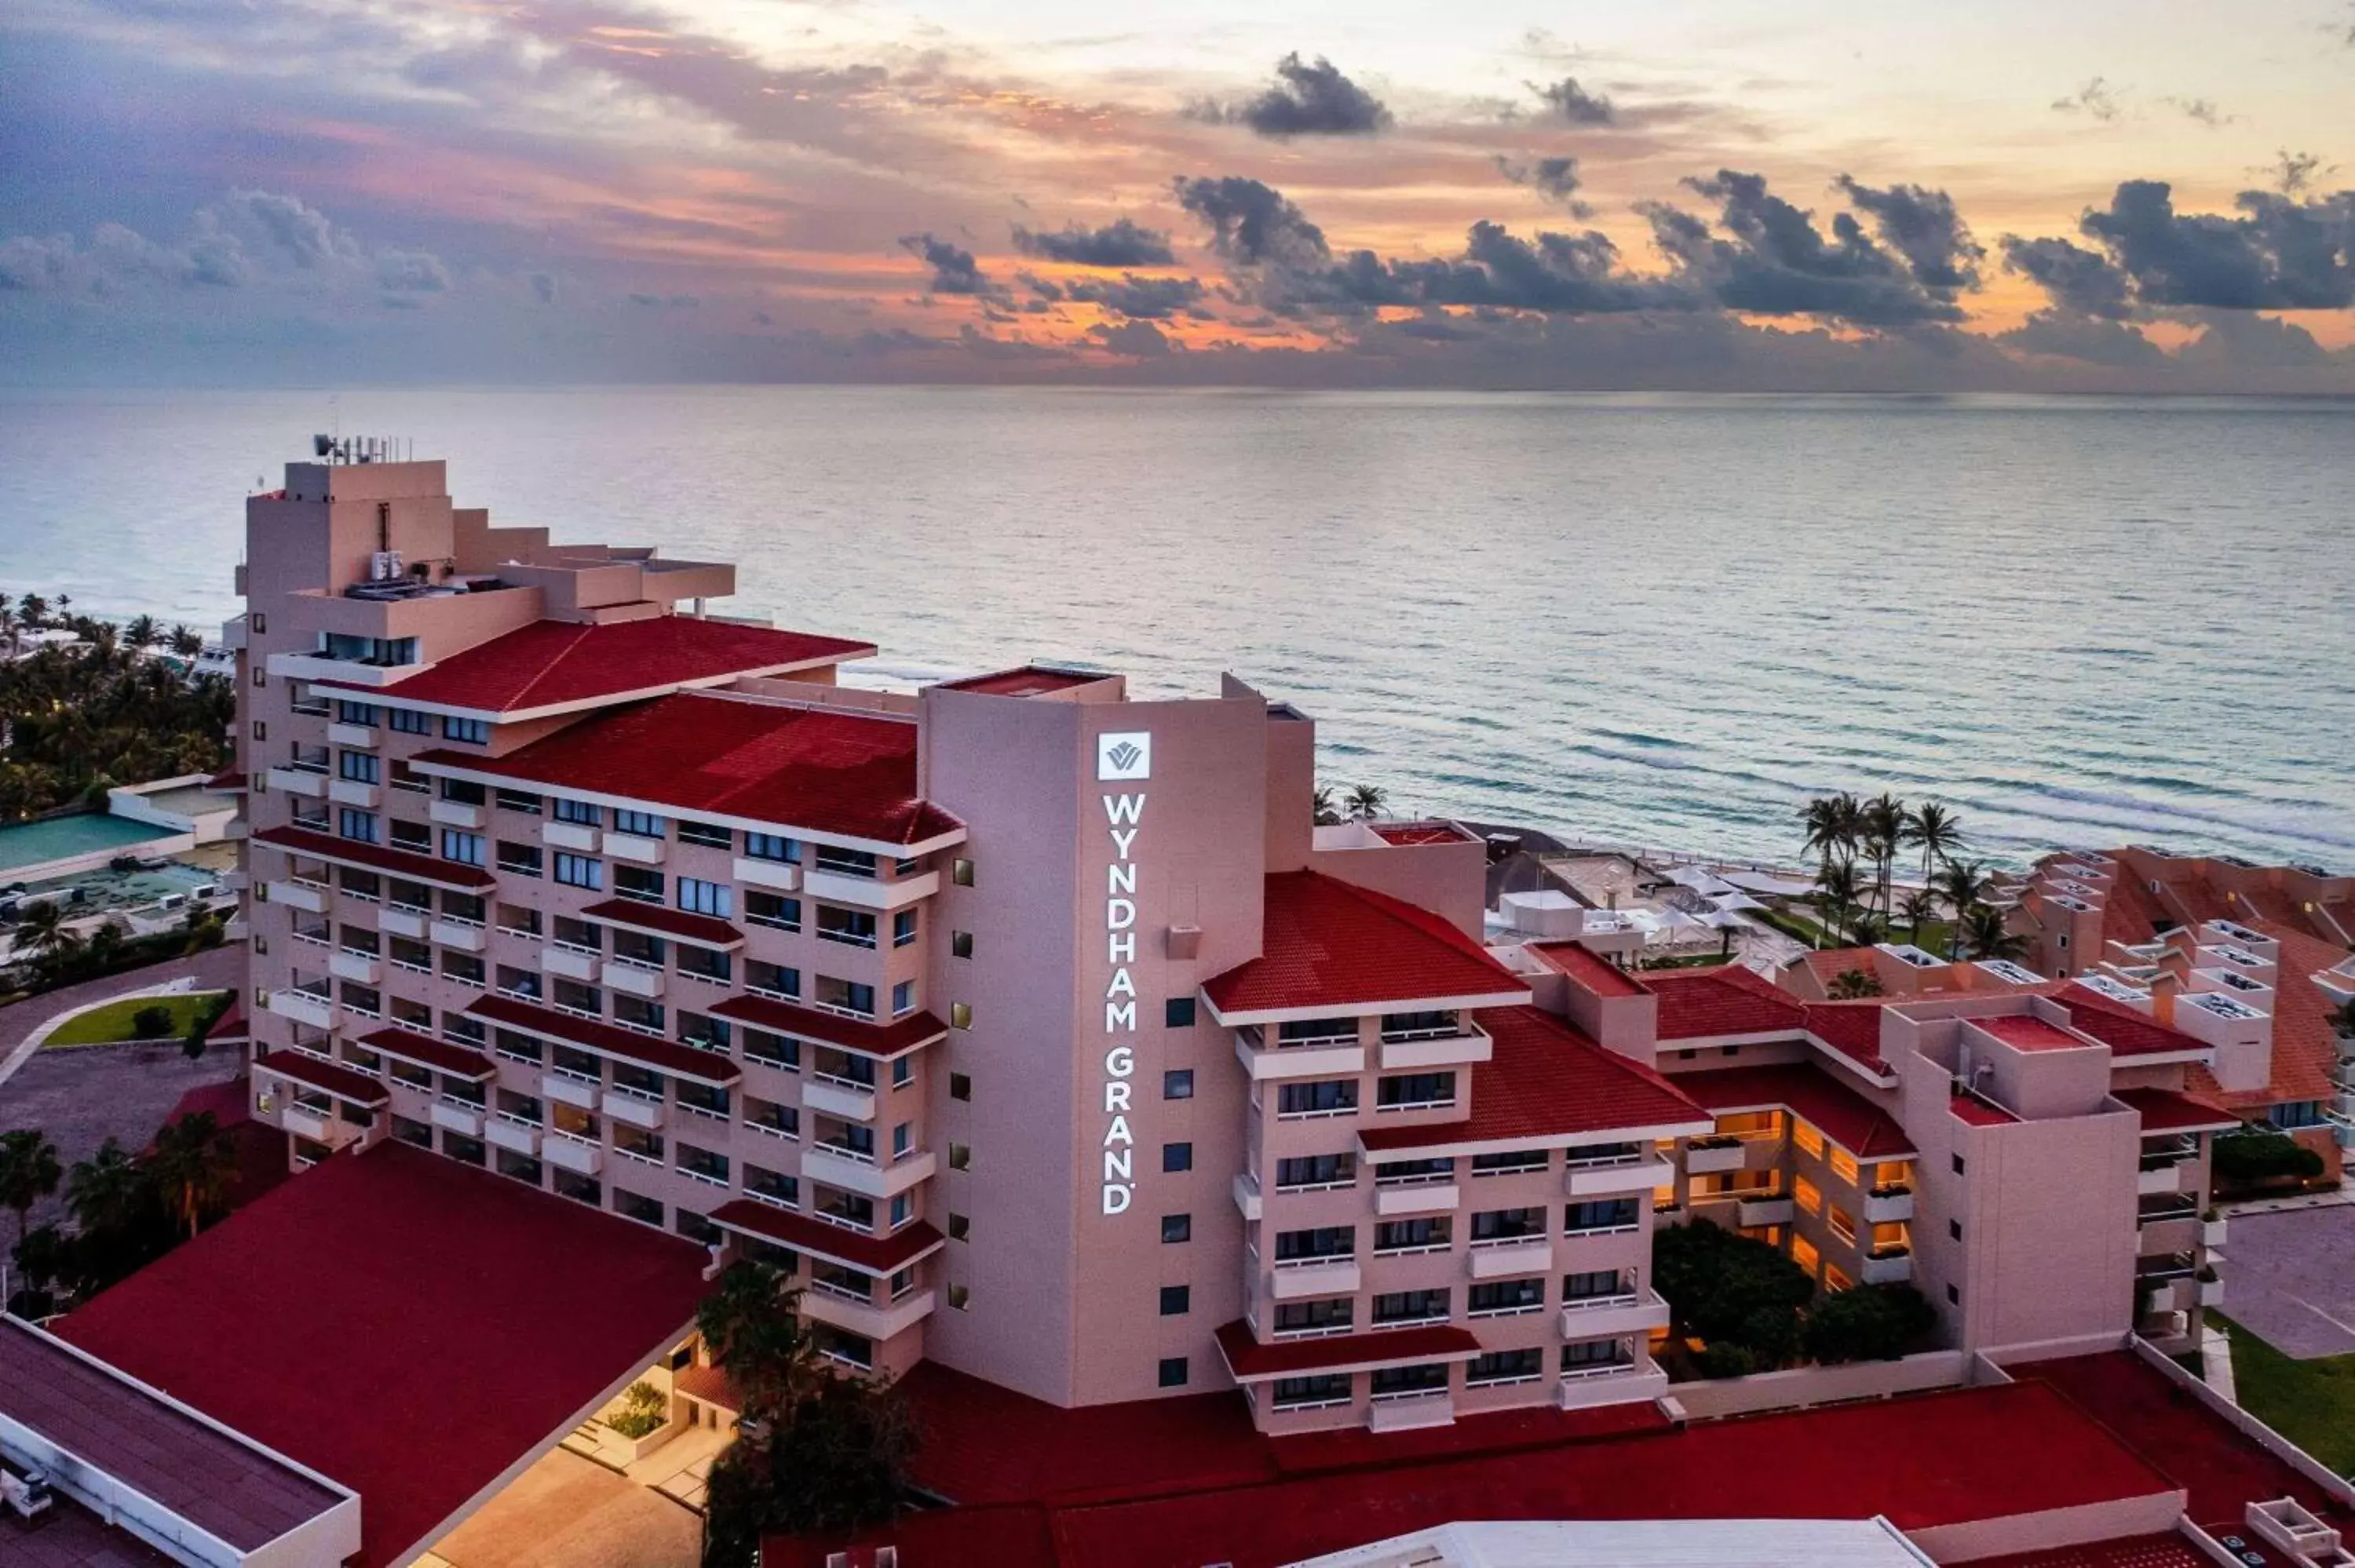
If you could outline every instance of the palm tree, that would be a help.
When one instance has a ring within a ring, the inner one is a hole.
[[[1850,969],[1840,972],[1828,989],[1828,998],[1837,1001],[1859,1000],[1884,994],[1884,987],[1876,976],[1862,969]]]
[[[122,632],[122,641],[133,649],[142,651],[152,648],[163,641],[164,631],[153,616],[143,613],[128,623]]]
[[[202,1111],[183,1117],[160,1129],[143,1160],[146,1170],[167,1206],[192,1239],[206,1217],[222,1212],[238,1176],[236,1144],[229,1133],[219,1127],[213,1112]]]
[[[21,623],[12,605],[4,599],[0,599],[0,639],[5,639],[6,645],[6,656],[13,661],[21,647]]]
[[[28,592],[18,600],[17,616],[27,629],[39,629],[46,624],[49,610],[48,602],[38,594]]]
[[[1918,945],[1924,925],[1936,915],[1936,900],[1934,895],[1926,885],[1921,889],[1911,892],[1900,902],[1897,912],[1907,923],[1910,940]]]
[[[1945,864],[1937,880],[1939,889],[1945,896],[1953,923],[1950,928],[1949,959],[1959,957],[1961,935],[1970,912],[1982,905],[1989,884],[1983,862],[1950,862]]]
[[[1984,903],[1972,906],[1963,923],[1974,954],[1980,959],[2018,959],[2028,950],[2026,937],[2008,931],[2006,913]]]
[[[1312,799],[1314,826],[1329,826],[1340,824],[1342,819],[1336,802],[1334,787],[1328,784],[1318,784],[1315,789]]]
[[[1352,820],[1369,821],[1381,815],[1387,806],[1387,792],[1381,786],[1361,783],[1350,788],[1347,799],[1348,814]]]
[[[23,910],[15,935],[15,946],[18,952],[37,958],[54,959],[69,956],[80,947],[80,938],[69,927],[65,905],[51,898]]]
[[[1838,938],[1846,930],[1849,915],[1857,904],[1858,884],[1856,871],[1852,861],[1828,862],[1819,871],[1815,882],[1818,890],[1816,901],[1823,927]]]
[[[1828,869],[1838,844],[1840,827],[1835,797],[1823,797],[1810,800],[1798,814],[1804,832],[1803,849],[1819,853],[1819,865]]]
[[[56,1192],[65,1175],[56,1147],[39,1130],[25,1129],[0,1134],[0,1205],[16,1211],[18,1223],[18,1247],[22,1246],[28,1229],[29,1212],[34,1203]]]
[[[1889,912],[1893,863],[1910,813],[1902,801],[1885,791],[1859,808],[1858,823],[1868,857],[1874,863],[1879,906],[1884,916]]]
[[[772,1409],[807,1390],[823,1373],[811,1343],[802,1331],[796,1315],[798,1293],[785,1275],[765,1264],[741,1259],[722,1272],[714,1289],[697,1309],[697,1326],[714,1363],[728,1374],[745,1407],[741,1414]]]
[[[174,652],[192,661],[202,652],[204,645],[202,634],[182,622],[174,626],[168,635],[168,643]]]
[[[1950,860],[1954,852],[1963,846],[1966,840],[1955,812],[1932,800],[1909,813],[1902,831],[1902,842],[1921,848],[1923,884],[1928,886],[1934,863]]]
[[[101,1233],[124,1234],[135,1229],[146,1216],[155,1192],[144,1169],[112,1136],[91,1159],[74,1164],[67,1180],[67,1203],[83,1234]]]

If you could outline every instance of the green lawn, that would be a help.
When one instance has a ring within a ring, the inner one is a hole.
[[[70,1046],[116,1043],[137,1038],[133,1021],[135,1014],[144,1008],[160,1006],[171,1012],[172,1023],[168,1031],[155,1038],[184,1039],[198,1017],[222,992],[204,991],[161,997],[151,996],[124,998],[75,1016],[59,1028],[45,1044],[49,1046]]]
[[[2286,1356],[2248,1330],[2211,1310],[2209,1315],[2229,1332],[2237,1396],[2242,1406],[2340,1475],[2355,1474],[2355,1353],[2302,1361]]]

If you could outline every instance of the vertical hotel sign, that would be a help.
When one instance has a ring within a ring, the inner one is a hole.
[[[1135,1139],[1130,1125],[1135,1063],[1137,991],[1132,971],[1137,957],[1138,918],[1136,865],[1132,853],[1146,804],[1146,791],[1138,789],[1102,794],[1112,855],[1107,864],[1103,919],[1111,972],[1104,996],[1104,1059],[1102,1213],[1107,1216],[1126,1212],[1134,1199]],[[1151,778],[1152,737],[1149,732],[1112,732],[1097,736],[1096,779],[1101,783],[1143,783]]]

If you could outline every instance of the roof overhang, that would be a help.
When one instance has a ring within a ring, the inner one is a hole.
[[[1471,1361],[1482,1354],[1482,1347],[1469,1331],[1454,1326],[1423,1330],[1398,1330],[1335,1337],[1323,1341],[1308,1339],[1260,1344],[1250,1337],[1248,1324],[1240,1321],[1226,1325],[1214,1336],[1227,1368],[1238,1383],[1258,1383],[1306,1375],[1334,1375],[1421,1364]],[[1257,1360],[1277,1363],[1253,1367]]]
[[[488,709],[401,696],[396,688],[380,688],[327,681],[306,682],[314,689],[357,694],[356,698],[381,707],[396,707],[431,715],[500,724],[520,723],[586,713],[605,707],[632,704],[680,692],[705,690],[729,685],[741,679],[772,678],[877,656],[879,647],[864,645],[836,653],[725,672],[720,673],[551,704],[508,709]],[[403,679],[415,679],[437,666],[429,662]]]
[[[565,1045],[613,1060],[720,1088],[730,1088],[741,1082],[741,1071],[730,1057],[677,1044],[652,1035],[637,1036],[619,1026],[581,1020],[576,1022],[561,1012],[497,996],[484,996],[468,1004],[464,1012],[497,1028],[508,1029],[549,1043]]]
[[[1255,1008],[1223,1011],[1210,993],[1207,981],[1199,993],[1214,1021],[1224,1026],[1268,1024],[1377,1013],[1476,1010],[1522,1006],[1531,1004],[1534,993],[1528,990],[1450,997],[1365,999],[1300,1007]]]
[[[1574,1140],[1595,1143],[1614,1142],[1638,1143],[1654,1139],[1707,1136],[1714,1130],[1714,1121],[1705,1118],[1700,1120],[1623,1128],[1582,1128],[1508,1139],[1467,1139],[1447,1136],[1455,1129],[1444,1123],[1427,1129],[1435,1136],[1430,1142],[1368,1143],[1366,1133],[1387,1133],[1402,1139],[1423,1128],[1360,1128],[1358,1137],[1358,1148],[1363,1157],[1376,1160],[1532,1152],[1560,1149]]]
[[[774,819],[757,818],[643,797],[614,794],[488,768],[419,759],[410,765],[419,774],[479,783],[489,788],[551,794],[613,809],[645,811],[668,818],[685,817],[740,831],[770,833],[857,850],[891,859],[912,858],[966,842],[969,835],[964,825],[911,843],[877,839]]]
[[[354,843],[304,830],[273,829],[251,835],[249,841],[269,848],[380,875],[398,876],[453,891],[479,895],[496,889],[496,878],[486,871],[407,852]]]

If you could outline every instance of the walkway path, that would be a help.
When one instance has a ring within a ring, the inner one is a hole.
[[[182,980],[192,981],[191,990],[228,990],[242,984],[247,950],[242,944],[226,944],[221,947],[40,994],[0,1009],[0,1087],[31,1053],[29,1047],[43,1026],[62,1013],[138,992],[161,991]]]

